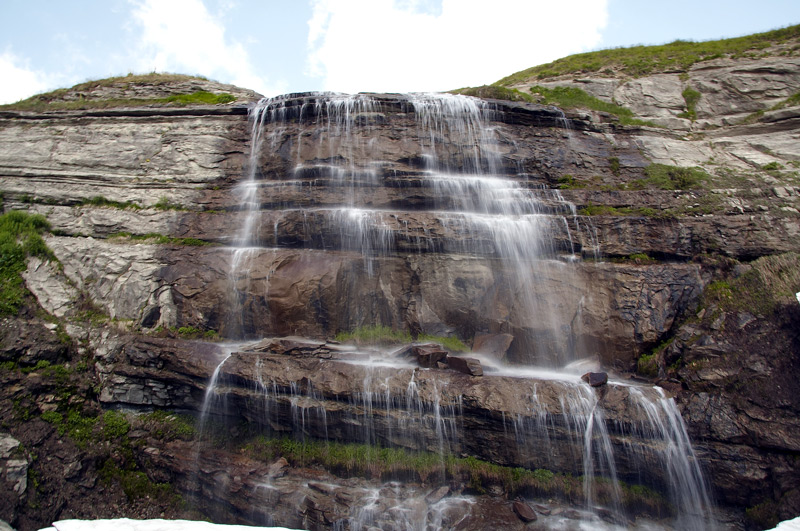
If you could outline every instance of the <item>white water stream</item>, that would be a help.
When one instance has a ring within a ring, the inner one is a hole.
[[[431,212],[440,224],[463,236],[450,251],[469,256],[490,254],[514,271],[516,300],[508,305],[538,319],[538,327],[552,332],[533,349],[551,352],[550,368],[496,366],[492,374],[531,380],[531,392],[526,407],[530,414],[504,419],[505,430],[513,434],[520,465],[547,469],[548,455],[572,454],[583,480],[587,508],[595,507],[596,477],[610,482],[616,494],[610,510],[621,515],[617,462],[604,413],[594,390],[579,380],[579,375],[557,369],[588,354],[581,343],[581,304],[569,311],[575,316],[570,323],[560,322],[550,306],[564,302],[551,299],[539,284],[556,270],[561,278],[569,275],[573,262],[586,255],[597,257],[599,247],[593,229],[557,191],[531,186],[523,172],[509,172],[500,154],[499,138],[492,120],[497,112],[487,103],[468,97],[426,94],[408,96],[409,111],[416,117],[416,135],[406,141],[419,142],[424,185],[433,189],[436,202]],[[393,254],[398,233],[395,227],[403,212],[365,208],[358,200],[379,184],[385,162],[372,156],[374,125],[380,121],[381,102],[368,95],[327,95],[308,96],[300,107],[287,108],[288,98],[263,99],[252,111],[252,154],[240,192],[244,222],[231,251],[231,308],[236,316],[229,330],[242,332],[244,319],[238,315],[247,310],[241,296],[248,281],[248,264],[262,251],[262,195],[268,188],[302,186],[300,180],[271,181],[259,173],[259,158],[278,149],[291,121],[305,121],[294,144],[295,174],[311,172],[347,191],[345,205],[312,211],[338,230],[341,249],[362,253],[367,274],[372,276],[375,258]],[[352,433],[329,433],[325,398],[309,386],[289,388],[293,437],[306,438],[309,425],[324,426],[324,439],[344,439],[373,444],[417,439],[415,445],[444,455],[458,451],[470,433],[464,430],[460,390],[445,388],[443,381],[433,392],[434,400],[422,400],[413,371],[402,394],[393,392],[378,367],[396,361],[383,359],[369,361],[362,391],[351,398],[359,417],[351,419]],[[622,383],[649,420],[636,427],[638,437],[653,441],[653,448],[631,445],[625,458],[637,462],[645,476],[649,466],[660,466],[669,473],[669,498],[679,513],[678,529],[707,529],[712,505],[686,431],[673,400]],[[288,391],[262,379],[257,382],[264,399],[264,425],[279,423],[278,405]],[[545,380],[560,386],[560,414],[554,414],[538,402],[537,382]],[[366,499],[359,514],[352,521],[368,527],[375,518]],[[211,380],[203,408],[206,415],[222,361]],[[554,438],[555,428],[567,430],[568,440]],[[567,235],[568,246],[554,243],[556,235]],[[308,153],[308,136],[314,137],[315,153]],[[380,429],[374,422],[377,415],[383,419]],[[492,249],[477,247],[488,241]]]

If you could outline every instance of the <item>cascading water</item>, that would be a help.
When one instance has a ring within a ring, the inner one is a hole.
[[[572,278],[574,263],[586,255],[597,259],[599,246],[593,228],[557,191],[544,187],[503,157],[505,147],[493,121],[499,113],[490,104],[467,97],[425,94],[402,97],[392,111],[412,117],[412,126],[405,125],[394,141],[398,146],[416,142],[419,155],[400,172],[387,161],[390,148],[375,146],[371,137],[377,124],[385,120],[387,102],[370,95],[315,94],[262,100],[252,111],[252,151],[245,178],[240,187],[242,228],[233,240],[230,271],[233,317],[224,334],[229,336],[269,335],[273,330],[248,330],[246,294],[250,288],[249,264],[275,253],[286,239],[279,228],[295,219],[302,219],[302,241],[317,248],[359,253],[363,258],[363,275],[377,276],[381,259],[401,252],[446,253],[466,259],[478,257],[507,272],[508,315],[521,314],[531,323],[510,325],[507,330],[519,335],[523,353],[514,360],[528,366],[561,367],[590,353],[581,331],[586,290],[578,296],[563,297],[552,281],[579,286],[580,282]],[[257,362],[255,381],[263,400],[258,413],[261,425],[286,428],[287,418],[294,437],[363,442],[451,454],[473,453],[460,390],[410,369],[365,366],[362,389],[350,396],[347,408],[306,380],[283,384],[263,379]],[[611,428],[594,389],[572,377],[558,373],[548,385],[559,397],[546,405],[537,386],[552,374],[500,368],[515,378],[531,378],[531,394],[519,397],[523,413],[501,412],[504,432],[513,464],[533,468],[564,470],[582,477],[587,508],[602,504],[621,514],[617,462],[627,434]],[[697,462],[673,400],[624,385],[643,419],[631,429],[637,440],[648,439],[654,444],[629,443],[624,459],[643,472],[655,462],[668,472],[665,488],[680,514],[680,529],[705,529],[711,506]],[[371,208],[377,189],[393,179],[411,180],[429,214],[424,219],[405,209]],[[286,204],[266,214],[262,208],[268,194],[281,186],[307,190],[309,205]],[[278,152],[286,164],[284,175],[262,175],[259,160]],[[329,186],[336,205],[313,200],[314,186]],[[367,505],[353,521],[370,526],[375,517]],[[596,477],[611,485],[600,502]],[[380,316],[369,316],[360,324],[383,324]],[[270,277],[263,280],[263,296],[268,296]]]

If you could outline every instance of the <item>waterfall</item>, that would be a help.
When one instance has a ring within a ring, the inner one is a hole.
[[[343,398],[310,375],[290,381],[261,365],[267,360],[254,352],[234,354],[254,357],[253,392],[258,398],[244,417],[273,431],[290,431],[294,437],[398,447],[447,455],[493,456],[505,452],[508,466],[561,471],[581,477],[586,510],[604,506],[614,514],[622,514],[620,480],[632,480],[632,469],[646,477],[648,468],[659,467],[651,486],[668,494],[679,515],[679,529],[704,529],[712,506],[697,461],[675,404],[658,390],[613,384],[637,416],[628,426],[615,426],[594,389],[564,372],[529,372],[530,367],[560,368],[591,353],[581,331],[589,291],[575,275],[576,263],[599,256],[597,237],[589,219],[584,218],[555,190],[545,187],[505,155],[509,148],[495,119],[502,113],[490,103],[462,96],[423,94],[387,98],[374,95],[307,94],[265,99],[251,110],[252,145],[244,179],[238,189],[242,224],[230,247],[231,319],[224,334],[230,337],[267,336],[273,329],[256,329],[249,314],[259,310],[246,299],[254,291],[268,301],[274,269],[262,277],[256,291],[249,271],[253,263],[276,260],[281,249],[293,247],[358,255],[364,266],[341,272],[354,284],[372,282],[383,288],[383,259],[397,256],[446,255],[482,264],[508,283],[495,289],[506,296],[504,323],[522,345],[517,367],[504,366],[486,378],[525,388],[513,408],[485,414],[487,426],[480,426],[464,411],[475,405],[464,401],[464,391],[430,370],[412,369],[396,359],[391,367],[364,361],[358,368],[353,391]],[[381,147],[372,140],[375,132],[391,113],[398,124],[396,137]],[[377,520],[373,500],[366,500],[350,525],[372,526]],[[420,197],[414,209],[391,198],[392,186]],[[215,370],[203,408],[205,417],[211,391],[225,361]],[[490,442],[472,440],[478,429],[493,434]],[[265,174],[262,169],[270,157],[280,174]],[[290,201],[275,199],[283,189],[295,191]],[[367,315],[364,324],[384,324],[379,315]],[[417,157],[398,157],[412,143]],[[565,294],[562,284],[572,286],[575,293]],[[322,199],[316,189],[324,188],[328,195]]]
[[[253,246],[284,246],[277,227],[293,226],[302,233],[292,239],[306,247],[356,252],[362,257],[367,278],[376,277],[381,259],[410,251],[485,259],[498,264],[497,275],[504,275],[505,304],[519,334],[518,361],[534,365],[562,366],[589,353],[582,336],[580,303],[556,290],[551,279],[560,278],[562,285],[579,286],[570,264],[586,253],[596,257],[598,245],[589,220],[577,216],[576,209],[557,192],[538,183],[518,167],[505,162],[502,151],[507,148],[493,121],[500,113],[492,105],[474,98],[443,94],[414,94],[400,97],[401,105],[372,95],[308,94],[264,99],[251,110],[252,146],[245,178],[240,188],[240,205],[244,218],[231,262],[231,275],[246,291],[241,272],[256,251]],[[416,158],[392,161],[394,146],[377,145],[373,136],[390,111],[403,119],[397,150],[415,143]],[[405,207],[398,209],[389,204],[372,207],[392,187],[414,185],[427,197],[423,216]],[[301,207],[291,204],[265,211],[260,205],[275,202],[269,196],[279,183],[295,188],[308,204]],[[263,175],[260,161],[278,154],[285,168],[283,175]],[[241,290],[234,285],[232,314],[242,313]],[[235,324],[227,335],[244,335],[242,322]],[[441,324],[426,330],[422,323],[423,332],[440,333]],[[268,234],[260,229],[268,224],[276,228]],[[325,189],[326,199],[319,199],[318,189]],[[386,324],[367,320],[362,324]]]

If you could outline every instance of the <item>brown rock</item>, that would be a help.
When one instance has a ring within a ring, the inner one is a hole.
[[[527,504],[518,500],[513,502],[513,510],[521,520],[527,523],[530,522],[536,521],[537,517],[535,511]]]
[[[450,490],[449,486],[443,486],[430,492],[425,498],[426,503],[432,505],[438,502],[442,499],[449,494]]]
[[[483,370],[479,360],[472,358],[448,356],[447,361],[449,368],[473,376],[483,376]]]
[[[437,345],[425,345],[423,346],[415,346],[413,350],[417,360],[417,362],[421,367],[428,368],[436,368],[438,363],[446,360],[448,356],[447,352]]]
[[[503,333],[501,334],[486,334],[476,335],[473,341],[472,351],[489,355],[499,360],[505,360],[510,346],[514,339],[514,335]]]

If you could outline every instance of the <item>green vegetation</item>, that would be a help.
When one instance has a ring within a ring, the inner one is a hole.
[[[91,198],[82,200],[76,206],[88,206],[105,207],[121,209],[129,209],[138,210],[142,208],[140,204],[130,201],[122,202],[108,199],[102,196],[95,196]]]
[[[21,274],[27,268],[26,259],[30,256],[38,256],[48,260],[55,260],[55,256],[47,247],[41,235],[50,228],[49,222],[41,215],[32,215],[22,211],[12,211],[0,216],[0,316],[16,314],[22,305],[23,300],[27,292]]]
[[[172,237],[156,233],[149,233],[142,235],[134,235],[128,232],[121,232],[112,234],[108,236],[109,240],[118,242],[123,241],[157,244],[166,244],[190,246],[205,246],[212,245],[212,242],[189,237],[189,238]]]
[[[469,350],[467,346],[459,339],[455,337],[450,337],[438,336],[427,334],[419,334],[415,339],[408,331],[399,331],[385,326],[378,325],[370,326],[360,327],[351,332],[340,332],[335,337],[336,340],[342,342],[353,342],[360,345],[374,345],[372,344],[385,345],[427,341],[441,344],[444,348],[452,352],[461,352]]]
[[[150,480],[144,472],[120,467],[112,458],[108,458],[98,472],[103,482],[107,484],[115,480],[119,483],[129,500],[133,500],[146,497],[153,498],[159,498],[168,497],[174,504],[181,504],[180,496],[174,492],[172,486],[168,483],[156,483]]]
[[[800,38],[800,24],[776,30],[735,38],[701,42],[695,42],[678,40],[667,44],[651,46],[638,46],[603,50],[568,56],[547,64],[537,66],[515,73],[496,82],[495,85],[508,86],[519,84],[531,79],[543,79],[561,76],[583,74],[603,71],[609,75],[619,74],[632,77],[639,77],[654,73],[673,72],[687,72],[690,67],[696,63],[726,56],[735,58],[749,56],[762,56],[764,49],[773,45]]]
[[[643,207],[616,207],[608,205],[599,205],[589,202],[587,204],[578,209],[578,214],[584,216],[598,216],[602,215],[623,216],[635,216],[661,218],[668,219],[675,216],[669,211],[657,211],[651,208]]]
[[[788,107],[800,105],[800,91],[787,98],[783,101],[776,104],[769,108],[768,110],[777,110]],[[765,114],[765,110],[759,110],[749,115],[743,119],[741,123],[752,123],[756,122]]]
[[[695,90],[690,87],[686,87],[682,93],[686,106],[686,112],[680,113],[678,116],[682,118],[687,118],[693,121],[696,119],[696,105],[699,101],[701,97],[701,93],[699,91]]]
[[[36,111],[98,109],[150,105],[168,106],[211,105],[230,103],[237,99],[230,93],[212,93],[205,91],[198,91],[188,94],[176,94],[159,98],[123,98],[117,97],[93,98],[91,92],[106,88],[116,88],[124,91],[131,86],[159,86],[198,79],[197,77],[174,74],[162,74],[153,73],[142,75],[131,75],[90,81],[76,85],[68,89],[60,89],[31,97],[12,104],[0,105],[0,110]]]
[[[700,188],[702,183],[710,179],[710,176],[700,168],[696,167],[684,167],[672,166],[661,164],[652,164],[645,169],[645,178],[634,183],[634,187],[641,188],[655,188],[665,190],[683,190]]]
[[[620,175],[620,162],[618,157],[609,157],[608,159],[610,171],[611,171],[613,175],[618,176]]]
[[[220,338],[218,334],[215,330],[204,330],[191,326],[178,327],[175,331],[181,338],[188,339],[201,339],[212,340]]]
[[[648,354],[642,354],[638,360],[637,365],[637,372],[642,375],[647,377],[654,378],[658,376],[659,370],[659,362],[661,358],[661,353],[674,341],[675,337],[672,337],[664,341],[654,348],[652,352]]]
[[[745,510],[745,517],[747,522],[755,529],[771,529],[776,527],[780,521],[778,514],[778,507],[776,503],[772,501],[766,501]]]
[[[177,439],[189,441],[193,440],[197,434],[193,417],[186,415],[168,412],[160,410],[156,410],[148,414],[138,416],[135,421],[137,426],[146,430],[154,437],[161,440],[173,440]]]
[[[511,89],[495,85],[485,85],[478,87],[470,87],[449,91],[450,93],[471,96],[486,99],[492,99],[514,101],[535,102],[534,98],[530,95],[515,89]]]
[[[64,413],[56,411],[46,411],[41,413],[41,419],[52,424],[56,427],[60,436],[67,435],[80,447],[85,447],[88,441],[93,438],[93,432],[99,418],[86,413],[78,408],[70,408]]]
[[[175,203],[170,202],[168,198],[163,195],[159,200],[153,207],[160,210],[174,210],[183,211],[188,210],[187,208]]]
[[[572,87],[558,87],[548,88],[536,85],[529,89],[535,95],[539,95],[542,104],[555,105],[563,109],[582,108],[609,113],[617,117],[621,125],[640,125],[655,126],[652,122],[636,119],[634,114],[630,109],[600,100],[578,88]]]
[[[583,500],[583,480],[567,474],[556,474],[549,470],[501,466],[472,457],[459,457],[428,452],[414,452],[399,448],[386,448],[378,446],[332,442],[300,441],[288,438],[267,438],[260,435],[244,445],[243,452],[260,461],[270,462],[282,456],[294,466],[319,466],[344,477],[353,476],[384,480],[403,479],[426,482],[431,478],[464,482],[474,492],[483,493],[493,486],[499,487],[511,498],[518,495],[544,497],[557,497],[575,502]],[[662,496],[648,488],[640,486],[629,486],[622,483],[623,506],[634,512],[644,512],[656,516],[667,516],[670,510]],[[598,489],[596,501],[607,504],[613,495],[612,484],[596,477],[594,483]]]
[[[707,285],[704,291],[704,306],[715,305],[725,311],[743,311],[766,316],[772,315],[781,305],[796,304],[795,293],[800,292],[800,254],[794,253],[762,257],[752,262],[746,272],[736,277],[717,280]]]

